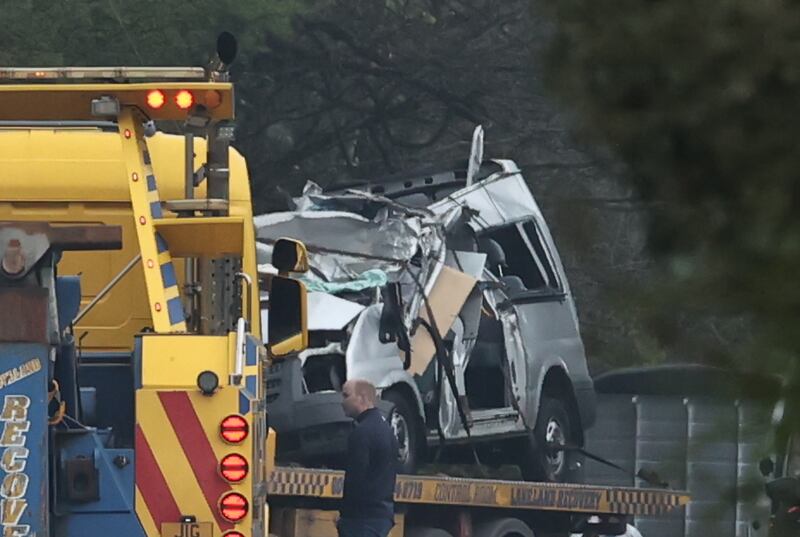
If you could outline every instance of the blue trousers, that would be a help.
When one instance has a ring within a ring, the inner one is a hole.
[[[387,537],[394,524],[394,520],[380,518],[376,519],[367,519],[341,518],[338,522],[337,527],[339,537]]]

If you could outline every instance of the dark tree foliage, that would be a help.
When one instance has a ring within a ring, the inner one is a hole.
[[[201,65],[212,55],[215,35],[222,30],[235,31],[245,57],[259,45],[264,29],[279,33],[288,33],[290,17],[307,10],[309,2],[298,0],[282,0],[278,2],[267,2],[256,0],[202,0],[166,2],[153,0],[63,0],[55,2],[44,0],[0,0],[0,12],[3,24],[0,33],[0,66],[130,65]]]
[[[556,24],[548,55],[551,86],[575,112],[584,135],[609,147],[626,166],[630,186],[649,208],[649,245],[668,268],[651,289],[653,327],[662,327],[661,339],[668,342],[680,338],[680,325],[663,321],[675,312],[717,312],[741,323],[742,330],[752,329],[753,336],[732,347],[721,347],[729,363],[745,369],[769,370],[790,378],[796,375],[800,333],[798,327],[800,282],[796,276],[800,267],[800,152],[796,150],[800,112],[800,64],[796,61],[800,50],[800,4],[787,1],[750,2],[723,0],[700,4],[686,0],[660,2],[563,0],[546,4]]]
[[[268,31],[263,35],[267,50],[257,53],[241,72],[243,114],[260,119],[241,124],[241,145],[251,157],[251,168],[263,209],[281,201],[269,194],[312,177],[326,186],[338,181],[386,174],[414,165],[448,157],[467,158],[470,131],[481,122],[489,129],[514,115],[513,88],[524,83],[529,36],[523,31],[527,5],[523,2],[409,0],[380,2],[333,0],[314,12],[294,18],[290,38]]]
[[[240,53],[232,71],[237,93],[237,147],[248,159],[256,212],[285,208],[288,195],[296,195],[308,178],[327,186],[386,174],[411,167],[466,159],[473,127],[480,122],[486,130],[486,157],[513,159],[521,166],[553,230],[576,298],[591,369],[599,371],[616,366],[676,360],[727,363],[749,337],[749,320],[741,308],[721,313],[701,292],[666,306],[663,297],[683,297],[672,288],[660,289],[675,280],[675,274],[659,270],[644,247],[644,218],[672,204],[660,195],[643,195],[636,183],[620,182],[621,169],[633,170],[626,153],[617,152],[616,140],[602,137],[607,149],[597,150],[587,143],[577,143],[568,128],[571,120],[584,114],[595,119],[576,91],[585,68],[565,74],[601,46],[584,44],[563,54],[565,79],[559,83],[573,99],[559,108],[543,88],[544,67],[538,53],[554,30],[550,17],[526,0],[220,0],[124,2],[120,0],[0,1],[4,25],[0,35],[0,65],[203,65],[211,55],[216,34],[224,28],[237,34]],[[698,261],[688,255],[669,258],[678,275],[689,273]],[[642,56],[648,45],[621,45],[617,52],[620,63],[627,55]],[[562,52],[556,52],[554,66],[561,64]],[[572,16],[583,16],[574,2]],[[589,5],[587,21],[596,15]],[[680,281],[677,290],[691,288]]]

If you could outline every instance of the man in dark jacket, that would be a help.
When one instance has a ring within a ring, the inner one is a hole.
[[[355,427],[349,436],[343,497],[338,526],[339,537],[386,537],[394,524],[394,494],[398,462],[398,446],[393,430],[375,406],[377,402],[376,388],[365,380],[348,380],[343,387],[343,407],[346,415],[355,420]]]

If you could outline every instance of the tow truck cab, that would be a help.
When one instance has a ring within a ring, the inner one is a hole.
[[[6,365],[0,392],[4,415],[0,471],[4,535],[72,537],[111,533],[125,537],[209,536],[261,537],[267,534],[265,482],[269,457],[261,381],[267,350],[252,333],[259,333],[258,295],[249,189],[244,161],[232,148],[233,89],[223,73],[193,68],[0,69],[0,169],[4,170],[0,195],[0,254],[0,308],[3,312],[0,351]],[[81,236],[102,233],[108,224],[116,227],[115,252],[77,252]],[[180,123],[184,136],[161,135],[152,123],[163,120]]]

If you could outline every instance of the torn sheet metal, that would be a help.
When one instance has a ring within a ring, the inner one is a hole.
[[[384,271],[390,281],[396,281],[405,267],[415,258],[422,261],[419,267],[421,280],[427,286],[435,272],[430,263],[443,258],[445,227],[462,212],[459,206],[443,209],[440,215],[426,209],[409,208],[387,198],[359,191],[349,191],[345,194],[325,195],[317,185],[309,182],[302,197],[295,199],[296,211],[262,215],[255,218],[256,238],[268,247],[259,247],[259,261],[268,254],[269,244],[282,237],[287,237],[302,241],[307,247],[312,275],[326,282],[352,280],[365,271],[375,269]]]
[[[358,214],[370,219],[375,219],[382,213],[392,211],[407,216],[427,217],[432,213],[426,209],[414,208],[401,204],[382,196],[357,190],[350,190],[343,194],[328,195],[324,193],[321,187],[312,181],[308,181],[304,187],[302,196],[294,199],[295,211],[341,211]]]
[[[483,160],[484,144],[484,131],[482,125],[477,125],[473,132],[471,147],[466,178],[466,186],[468,187],[472,185],[476,174],[480,167]]]
[[[308,328],[311,332],[316,330],[321,331],[342,330],[360,313],[366,308],[363,305],[334,296],[330,294],[319,292],[311,292],[307,294],[308,306]]]
[[[330,211],[277,213],[258,216],[254,219],[257,231],[257,240],[269,243],[283,237],[289,237],[303,242],[309,251],[342,254],[354,257],[360,257],[393,262],[402,262],[411,258],[419,246],[419,236],[413,225],[400,218],[388,218],[377,221],[369,220],[357,214]]]
[[[478,280],[482,279],[487,257],[485,253],[447,250],[445,265],[465,273]]]
[[[376,379],[385,377],[387,371],[402,370],[402,359],[395,342],[383,343],[378,338],[383,307],[383,304],[375,304],[366,308],[357,319],[353,327],[346,351],[346,365],[348,378]]]
[[[452,437],[460,430],[464,430],[458,411],[458,398],[463,398],[466,394],[466,389],[464,377],[464,371],[466,367],[471,347],[463,338],[463,325],[457,318],[451,328],[454,334],[453,341],[452,358],[457,394],[453,393],[452,387],[443,379],[440,397],[439,418],[442,429],[446,437]]]
[[[318,356],[334,355],[335,354],[343,355],[344,353],[340,342],[333,342],[323,347],[311,348],[305,350],[299,353],[297,357],[301,360],[301,365],[305,365],[306,360],[311,357]]]
[[[503,326],[506,344],[506,349],[512,393],[523,412],[528,403],[527,398],[527,357],[524,342],[516,312],[512,309],[500,311],[499,316]],[[522,419],[526,420],[526,415],[522,415]],[[534,423],[530,423],[531,428]]]
[[[465,205],[479,214],[469,223],[476,229],[483,229],[531,218],[534,215],[541,217],[540,211],[524,179],[516,165],[510,161],[495,161],[503,166],[504,172],[499,173],[495,176],[474,184],[470,187],[458,191],[452,194],[447,198],[433,204],[429,208],[437,214],[443,215],[457,206]]]
[[[469,295],[459,314],[459,317],[464,326],[463,333],[464,340],[470,340],[474,341],[478,336],[483,304],[483,294],[479,287],[475,286]]]
[[[439,251],[439,257],[432,259],[426,259],[427,263],[420,263],[421,267],[408,266],[403,276],[405,277],[401,282],[406,303],[408,306],[404,314],[404,323],[410,330],[423,308],[424,297],[430,296],[433,288],[444,265],[445,251]]]

